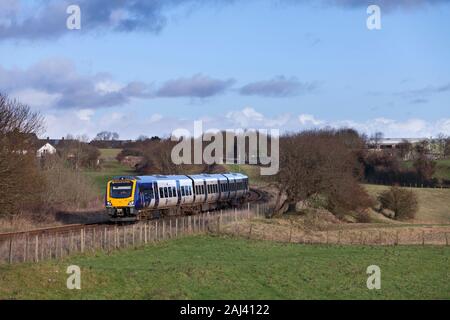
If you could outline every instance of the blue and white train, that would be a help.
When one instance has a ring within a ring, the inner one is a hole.
[[[150,217],[156,214],[193,214],[213,210],[240,206],[245,200],[249,191],[248,176],[238,173],[221,174],[178,175],[130,176],[116,177],[107,183],[105,202],[106,209],[112,221],[136,221],[145,217]]]

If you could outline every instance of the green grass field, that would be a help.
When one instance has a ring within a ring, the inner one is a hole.
[[[443,179],[450,180],[450,159],[445,159],[447,160],[438,160],[437,162],[436,171],[434,177],[435,177],[439,179]]]
[[[450,159],[446,159],[444,160],[437,160],[436,163],[436,170],[434,175],[432,176],[435,178],[441,180],[443,179],[450,180]],[[402,165],[406,168],[412,168],[413,166],[413,162],[411,161],[404,161]]]
[[[252,185],[259,185],[263,183],[265,183],[264,182],[260,173],[260,167],[255,165],[241,164],[242,165],[234,164],[224,164],[224,166],[228,171],[232,172],[236,172],[244,174],[248,176],[250,181],[251,186]]]
[[[441,223],[446,224],[450,223],[450,189],[414,188],[408,189],[413,191],[418,196],[419,204],[419,210],[414,221],[424,223]],[[383,191],[388,189],[390,187],[378,185],[365,185],[365,186],[371,196],[376,197]]]
[[[255,241],[222,237],[198,236],[174,240],[140,249],[118,252],[111,255],[79,256],[56,262],[7,266],[0,266],[0,299],[291,299],[450,299],[449,247],[373,247],[282,244],[265,241]],[[66,267],[73,264],[81,267],[81,290],[67,290],[66,285]],[[368,290],[366,286],[366,267],[374,264],[381,268],[381,290]]]
[[[118,149],[100,149],[101,154],[100,158],[103,162],[102,166],[100,170],[86,170],[85,173],[87,177],[91,178],[99,192],[99,195],[103,196],[105,193],[106,184],[111,178],[115,176],[126,175],[135,175],[135,172],[130,168],[119,163],[116,159],[117,154],[122,150]]]

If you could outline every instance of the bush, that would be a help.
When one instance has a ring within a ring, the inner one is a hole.
[[[394,186],[388,190],[381,193],[378,198],[381,204],[381,210],[387,209],[393,211],[397,220],[412,219],[414,218],[418,210],[418,201],[417,197],[415,193],[411,191]]]
[[[90,207],[98,202],[98,193],[90,180],[80,171],[72,169],[63,159],[56,156],[47,158],[43,167],[42,173],[45,178],[46,184],[45,192],[42,193],[41,200],[41,210],[45,211],[54,210],[65,210],[84,209]]]

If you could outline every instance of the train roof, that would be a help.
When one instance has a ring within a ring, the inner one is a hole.
[[[183,180],[190,179],[185,175],[152,175],[150,176],[138,176],[139,180],[140,180],[145,183],[146,182],[162,181],[167,180]]]
[[[116,176],[111,180],[137,180],[143,183],[149,183],[157,181],[172,180],[184,180],[192,178],[193,179],[203,179],[207,180],[212,179],[225,179],[225,177],[230,178],[248,178],[246,175],[239,173],[210,174],[204,173],[203,174],[189,175],[190,176],[184,175],[159,175],[137,176]]]
[[[222,174],[228,178],[243,179],[248,178],[248,176],[240,173],[230,173],[232,172],[228,173]]]

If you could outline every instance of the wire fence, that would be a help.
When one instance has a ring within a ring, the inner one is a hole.
[[[449,246],[450,240],[450,227],[444,227],[427,229],[419,227],[372,228],[316,231],[306,230],[292,226],[278,226],[270,224],[262,224],[255,221],[247,221],[244,223],[238,223],[230,225],[220,231],[222,234],[258,240],[267,240],[288,243],[311,244],[346,245],[378,245],[382,246],[397,245],[419,245],[423,246],[428,245]]]
[[[109,253],[120,249],[138,247],[147,244],[185,236],[210,232],[220,232],[221,228],[231,223],[253,218],[257,216],[264,217],[271,211],[267,204],[255,204],[251,203],[245,209],[223,210],[210,212],[189,216],[171,216],[155,220],[145,221],[130,225],[105,225],[87,226],[75,231],[71,230],[52,233],[12,235],[8,238],[0,239],[0,263],[38,262],[53,259],[60,259],[74,254],[101,251]]]
[[[0,239],[0,264],[8,264],[27,262],[36,262],[62,258],[75,254],[80,254],[99,251],[109,253],[122,249],[139,247],[149,244],[191,235],[211,233],[222,234],[259,240],[268,240],[282,242],[308,244],[359,245],[440,245],[449,246],[450,238],[450,228],[424,230],[419,227],[375,229],[314,231],[300,229],[293,226],[279,226],[268,223],[261,223],[260,219],[267,218],[273,210],[268,204],[251,203],[245,209],[223,210],[203,213],[198,215],[165,217],[157,220],[145,221],[130,225],[103,225],[87,226],[75,231],[62,231],[53,233],[35,234],[29,234],[25,233]]]

